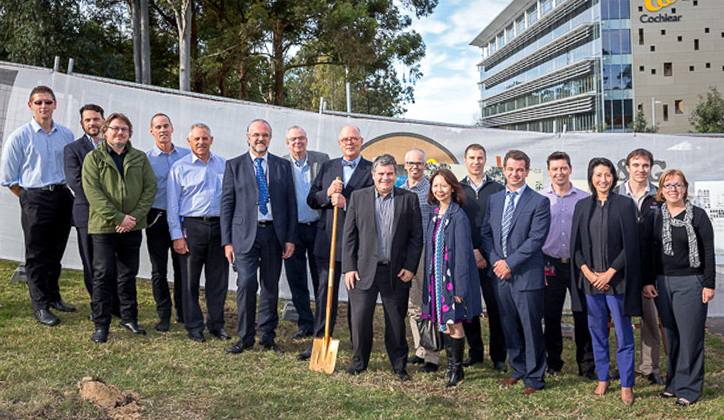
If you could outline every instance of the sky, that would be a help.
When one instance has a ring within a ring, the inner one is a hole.
[[[403,118],[462,124],[473,124],[480,114],[478,101],[480,98],[478,86],[479,77],[476,65],[481,59],[481,49],[469,44],[512,0],[441,0],[431,16],[421,19],[413,19],[412,29],[421,34],[426,45],[426,54],[421,63],[422,78],[417,81],[414,92],[415,103],[406,105],[407,111]]]

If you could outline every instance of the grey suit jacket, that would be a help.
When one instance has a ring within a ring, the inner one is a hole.
[[[323,163],[329,160],[329,156],[325,153],[307,150],[307,154],[308,162],[310,169],[310,186],[314,181]],[[294,165],[294,162],[290,154],[287,154],[282,157],[289,160],[292,165]],[[304,197],[298,197],[298,198],[306,201],[306,196]],[[318,214],[321,214],[320,210],[316,210]]]

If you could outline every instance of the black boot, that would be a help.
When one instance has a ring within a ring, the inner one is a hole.
[[[453,354],[452,345],[452,340],[449,334],[442,333],[443,340],[443,344],[446,352],[447,363],[447,367],[444,373],[444,379],[449,379],[452,374],[453,366],[453,361],[452,352]]]
[[[463,382],[464,378],[464,373],[462,363],[465,344],[465,338],[450,338],[451,342],[452,366],[452,373],[446,386],[447,387],[454,387]]]

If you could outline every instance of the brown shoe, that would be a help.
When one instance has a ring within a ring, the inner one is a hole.
[[[510,378],[503,379],[498,381],[498,383],[502,385],[509,386],[515,385],[518,381],[519,380],[512,377],[508,377]]]
[[[527,386],[524,391],[523,394],[524,396],[528,396],[533,394],[537,392],[538,390],[537,388],[533,387]]]

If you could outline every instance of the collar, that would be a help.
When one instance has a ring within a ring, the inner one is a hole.
[[[644,191],[643,197],[644,196],[653,195],[654,192],[656,187],[650,182],[647,182],[647,185]],[[630,190],[629,182],[631,181],[628,181],[623,184],[623,191],[627,195],[631,197],[635,197],[634,196],[631,189]]]
[[[379,192],[375,186],[374,191],[375,198],[385,197],[384,198],[386,199],[387,197],[394,198],[394,195],[395,190],[394,186],[393,188],[390,192],[390,193],[385,196],[382,196]]]
[[[469,186],[474,189],[477,189],[482,187],[487,181],[487,174],[484,174],[484,176],[482,180],[480,185],[476,186],[469,176],[465,176],[465,177],[462,182],[466,183]]]
[[[573,194],[577,194],[579,190],[571,183],[571,187],[567,193],[562,196],[565,197]],[[554,189],[553,188],[551,183],[544,192],[545,193],[546,193],[558,196],[558,195]]]
[[[527,187],[527,184],[524,184],[523,186],[516,190],[514,191],[516,192],[518,197],[522,196],[522,195]],[[511,192],[507,186],[506,185],[505,191],[506,189],[506,197],[508,192]]]
[[[303,168],[308,164],[309,158],[309,153],[306,153],[304,159],[300,160],[296,160],[290,153],[290,157],[293,163],[298,167]]]
[[[30,123],[32,127],[34,132],[37,132],[42,130],[44,131],[38,122],[33,118],[32,118]],[[50,132],[51,133],[57,130],[57,126],[53,120],[52,125]]]
[[[269,152],[266,152],[263,156],[259,157],[255,155],[250,151],[248,153],[253,164],[254,163],[255,164],[256,163],[256,159],[259,158],[263,160],[261,161],[268,162],[268,160]]]
[[[200,161],[201,163],[205,163],[204,162],[200,160],[200,158],[196,156],[192,151],[190,154],[192,164],[194,164],[198,161]],[[213,153],[209,152],[209,160],[204,164],[208,164],[215,160],[215,156]]]
[[[154,141],[154,146],[152,147],[151,152],[152,156],[156,157],[166,153],[161,150],[155,142]],[[166,154],[170,155],[175,153],[179,153],[177,149],[174,144],[173,149],[168,153]]]
[[[96,143],[91,136],[86,133],[84,133],[84,138],[86,138],[91,144],[91,146],[95,148],[96,147],[102,143],[102,138],[96,145]]]
[[[357,158],[352,161],[350,161],[346,160],[343,156],[341,159],[342,161],[347,162],[354,163],[354,168],[356,168],[359,164],[360,160],[361,162],[362,155],[360,154]]]
[[[107,142],[105,143],[106,147],[106,150],[109,154],[114,155],[112,154],[119,155],[123,155],[127,153],[129,149],[129,144],[127,143],[124,148],[122,152],[119,154],[115,152]]]

